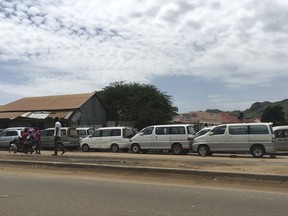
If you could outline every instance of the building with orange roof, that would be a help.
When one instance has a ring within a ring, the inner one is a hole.
[[[106,122],[106,112],[104,107],[96,93],[85,93],[81,94],[59,95],[36,97],[31,97],[23,98],[8,104],[0,106],[0,128],[15,127],[23,126],[26,127],[37,127],[41,129],[53,126],[55,117],[59,117],[63,126],[103,126]]]

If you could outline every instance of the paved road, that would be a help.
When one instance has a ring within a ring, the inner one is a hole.
[[[37,176],[32,174],[14,174],[2,172],[0,176],[0,216],[24,216],[28,215],[33,216],[67,215],[71,216],[108,215],[163,215],[167,216],[172,215],[215,215],[238,215],[269,216],[273,215],[282,216],[287,215],[287,206],[288,194],[276,192],[259,192],[243,190],[196,187],[197,186],[179,186],[172,184],[165,185],[152,183],[135,183],[127,181],[111,180],[102,181],[98,179],[74,178],[70,176],[56,175],[58,174]]]
[[[217,155],[210,157],[200,157],[195,154],[182,155],[160,154],[138,154],[124,153],[96,152],[84,152],[78,151],[68,152],[61,156],[51,156],[52,151],[42,151],[42,155],[28,154],[10,154],[6,151],[0,151],[0,170],[6,170],[9,165],[14,164],[14,169],[21,165],[34,169],[37,172],[41,170],[54,167],[59,170],[68,170],[75,172],[86,170],[91,173],[97,172],[103,175],[121,175],[125,174],[130,176],[131,178],[138,179],[144,176],[148,176],[163,182],[163,178],[172,182],[180,180],[187,183],[201,185],[211,185],[216,186],[223,185],[231,187],[245,187],[264,190],[288,192],[288,156],[278,156],[275,158],[266,157],[262,158],[253,158],[249,155]]]

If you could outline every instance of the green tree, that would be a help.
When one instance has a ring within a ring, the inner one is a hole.
[[[244,113],[242,112],[240,112],[238,116],[238,120],[242,122],[243,122],[244,117]]]
[[[172,117],[177,114],[178,108],[173,106],[172,102],[171,97],[163,92],[159,91],[155,86],[146,84],[132,83],[126,83],[123,81],[111,83],[106,87],[97,93],[104,104],[106,108],[107,116],[107,120],[114,121],[117,126],[119,121],[128,121],[132,123],[135,128],[141,129],[149,125],[156,124],[163,124],[167,123],[172,120]]]
[[[285,114],[281,105],[276,105],[274,106],[268,106],[264,111],[262,115],[261,120],[263,122],[273,122],[274,125],[280,125],[284,123],[285,121]]]

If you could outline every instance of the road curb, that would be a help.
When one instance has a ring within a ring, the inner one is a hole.
[[[220,178],[228,179],[232,181],[255,181],[268,182],[288,183],[288,175],[264,174],[258,174],[247,173],[220,171],[209,171],[190,169],[173,168],[155,167],[132,166],[118,165],[112,165],[92,163],[79,163],[71,162],[73,163],[61,162],[35,161],[23,160],[0,160],[0,164],[8,164],[31,165],[39,165],[52,167],[67,168],[75,168],[89,170],[98,170],[105,171],[122,172],[138,174],[145,174],[162,175],[164,174],[174,176],[184,176],[199,177],[213,179],[222,179]]]

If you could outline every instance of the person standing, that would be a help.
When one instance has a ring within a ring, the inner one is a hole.
[[[58,152],[57,152],[59,148],[62,152],[61,154],[62,156],[65,152],[65,149],[63,145],[59,145],[58,142],[60,141],[61,137],[61,124],[59,120],[59,117],[56,117],[55,119],[54,136],[54,154],[51,155],[57,155]]]
[[[35,150],[35,154],[41,154],[40,149],[40,133],[38,129],[39,128],[34,128],[34,132],[35,130],[34,134],[34,138]]]
[[[23,143],[23,146],[22,147],[24,152],[27,154],[29,149],[28,142],[29,130],[30,129],[26,128],[25,127],[24,132],[20,138]]]

